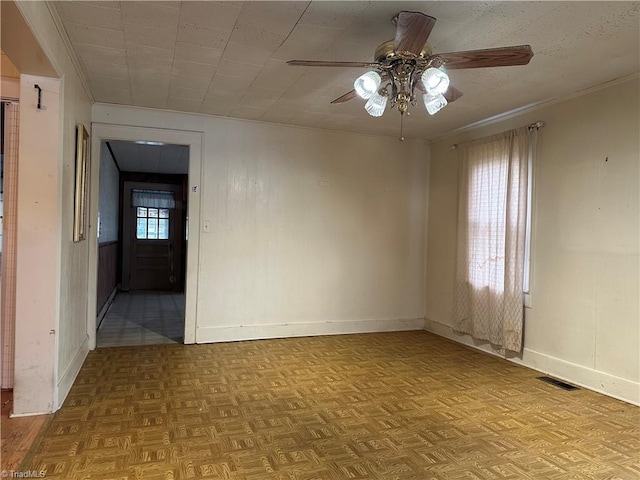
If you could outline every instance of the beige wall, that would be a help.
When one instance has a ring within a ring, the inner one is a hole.
[[[424,252],[428,150],[424,142],[400,142],[396,139],[339,133],[238,120],[94,104],[93,121],[98,122],[202,131],[204,140],[200,198],[200,218],[211,225],[208,233],[201,227],[197,287],[196,342],[204,342],[302,335],[424,328]]]
[[[20,79],[20,73],[16,67],[7,56],[4,52],[0,50],[0,70],[2,78],[9,78]],[[2,96],[5,96],[4,92]]]
[[[639,222],[640,210],[639,187],[639,81],[636,77],[555,104],[433,143],[431,153],[427,262],[426,305],[427,329],[490,350],[488,346],[467,336],[459,336],[450,330],[456,234],[457,152],[451,149],[452,144],[521,126],[539,120],[546,122],[540,131],[534,190],[532,253],[532,308],[526,310],[524,349],[522,363],[589,387],[636,403],[640,402]]]
[[[0,51],[0,72],[1,76],[0,81],[0,95],[4,98],[19,98],[20,84],[19,79],[20,73],[5,53]]]
[[[15,366],[14,395],[14,414],[51,412],[54,408],[55,351],[56,347],[58,292],[58,226],[60,219],[57,203],[59,174],[57,161],[59,101],[59,80],[22,74],[21,81],[21,100],[18,169],[16,305]],[[46,93],[45,109],[37,110],[34,95],[34,84],[38,84]]]
[[[14,394],[14,413],[18,415],[56,410],[66,395],[88,351],[87,332],[87,293],[88,242],[72,243],[75,154],[75,124],[80,122],[90,127],[90,100],[62,41],[45,2],[18,2],[17,6],[51,63],[60,74],[60,80],[34,76],[22,76],[20,98],[20,123],[18,241],[17,304],[16,309],[16,368]],[[43,89],[42,98],[43,110],[36,110],[36,94],[33,83],[38,83]]]

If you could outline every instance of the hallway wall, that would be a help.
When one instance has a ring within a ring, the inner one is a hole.
[[[118,265],[119,255],[119,243],[118,239],[119,225],[119,170],[105,142],[100,146],[99,179],[98,222],[98,229],[97,310],[98,314],[107,306],[107,302],[115,293],[119,280],[118,274],[120,269]]]

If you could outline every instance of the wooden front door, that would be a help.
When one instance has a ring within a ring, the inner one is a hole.
[[[124,220],[128,223],[129,240],[128,241],[128,254],[123,251],[123,273],[128,274],[128,285],[123,277],[123,289],[130,290],[182,291],[182,240],[184,232],[182,214],[182,189],[181,185],[155,184],[143,184],[126,182],[125,193],[125,201],[129,199],[128,214]],[[131,201],[136,194],[172,198],[176,204],[170,207],[157,202],[145,202],[141,205]]]

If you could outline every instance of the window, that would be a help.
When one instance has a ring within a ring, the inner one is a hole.
[[[165,240],[169,238],[169,208],[136,207],[136,212],[137,218],[136,239],[152,239]]]
[[[505,286],[505,272],[508,267],[505,263],[506,239],[508,235],[507,229],[514,228],[519,222],[519,210],[513,206],[519,201],[526,200],[526,221],[524,251],[523,292],[525,306],[529,306],[530,250],[531,220],[533,149],[534,142],[531,142],[527,157],[526,179],[521,180],[522,171],[518,168],[509,168],[509,157],[487,150],[483,154],[469,163],[468,229],[469,251],[469,282],[476,288],[488,287],[492,292],[503,293]],[[515,190],[509,191],[510,185],[521,185],[527,191],[516,194]]]
[[[471,284],[478,289],[487,286],[493,291],[501,293],[504,289],[505,241],[506,221],[506,192],[507,162],[495,160],[474,163],[470,165],[470,190],[468,211],[469,231],[469,246],[470,260],[469,279]]]
[[[144,190],[133,189],[131,195],[131,204],[136,210],[136,239],[168,240],[169,236],[169,210],[175,208],[174,192],[168,191]]]
[[[528,234],[530,230],[531,170],[536,134],[529,126],[468,143],[461,148],[459,165],[457,245],[452,327],[456,330],[512,351],[521,352],[524,308],[529,300],[526,293],[528,276],[527,263]]]

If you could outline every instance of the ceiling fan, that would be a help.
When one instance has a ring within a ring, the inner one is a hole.
[[[396,26],[395,38],[383,43],[376,48],[373,62],[324,61],[292,60],[287,62],[291,66],[355,67],[371,69],[355,80],[354,89],[332,101],[333,104],[346,102],[358,96],[367,100],[364,108],[371,116],[382,116],[388,103],[391,108],[397,108],[401,115],[401,131],[400,140],[404,140],[402,133],[402,119],[407,112],[409,105],[417,105],[416,90],[420,91],[427,111],[432,115],[444,107],[462,96],[462,92],[451,85],[445,70],[520,65],[528,64],[533,55],[530,45],[524,45],[437,54],[433,54],[431,48],[426,42],[436,22],[435,18],[419,12],[401,11],[391,19]]]

